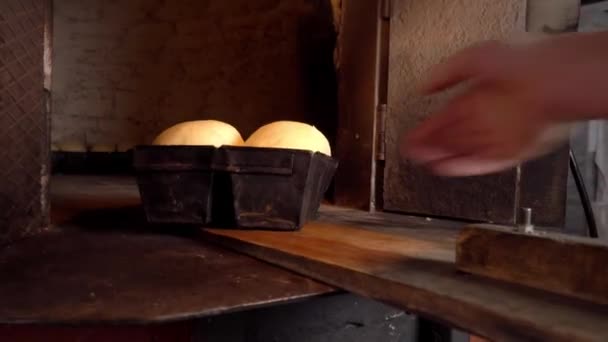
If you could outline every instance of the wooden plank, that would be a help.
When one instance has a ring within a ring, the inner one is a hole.
[[[504,227],[482,225],[467,227],[461,232],[457,244],[456,262],[458,269],[475,274],[526,285],[540,289],[608,305],[608,274],[606,270],[606,260],[608,260],[608,246],[603,242],[586,238],[549,233],[534,235],[520,233]]]
[[[495,341],[608,341],[608,327],[605,323],[608,312],[606,307],[578,301],[523,287],[464,274],[457,271],[454,261],[457,230],[448,229],[396,226],[393,221],[385,228],[377,217],[361,224],[374,229],[358,228],[352,219],[351,226],[329,223],[325,215],[324,220],[307,225],[301,231],[292,233],[226,230],[207,230],[203,235],[212,241],[336,286],[449,324]]]

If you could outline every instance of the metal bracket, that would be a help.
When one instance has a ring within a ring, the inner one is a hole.
[[[530,208],[521,208],[522,218],[521,216],[521,221],[519,227],[520,232],[530,234],[534,233],[534,226],[532,223],[532,209]]]

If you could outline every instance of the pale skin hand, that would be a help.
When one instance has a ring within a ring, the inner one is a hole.
[[[444,107],[435,113],[404,137],[401,147],[402,154],[414,162],[424,165],[437,174],[447,176],[469,176],[498,172],[515,166],[527,160],[541,156],[553,150],[568,138],[568,125],[576,121],[597,118],[608,118],[608,32],[563,35],[524,44],[509,44],[497,42],[485,42],[461,51],[431,70],[429,78],[421,85],[421,92],[427,96],[467,82],[467,89],[446,103]]]

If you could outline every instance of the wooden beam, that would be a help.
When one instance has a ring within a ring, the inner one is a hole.
[[[435,221],[419,220],[417,225],[412,218],[400,220],[393,215],[372,214],[368,216],[333,212],[334,217],[325,211],[322,215],[323,221],[311,223],[298,232],[285,233],[263,231],[207,230],[202,234],[212,241],[355,293],[396,306],[495,341],[608,341],[605,307],[580,302],[527,288],[464,274],[458,271],[455,264],[455,249],[458,230],[443,228]]]
[[[597,240],[560,234],[551,234],[533,235],[516,232],[511,228],[486,225],[466,227],[460,234],[457,244],[456,263],[459,270],[496,279],[525,285],[544,290],[608,305],[608,272],[606,272],[606,262],[608,258],[608,245]]]

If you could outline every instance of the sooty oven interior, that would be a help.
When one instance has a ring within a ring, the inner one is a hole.
[[[340,206],[509,224],[517,220],[517,207],[533,207],[538,224],[563,225],[567,153],[563,151],[499,175],[447,181],[430,175],[398,157],[398,137],[441,103],[442,98],[420,100],[410,93],[421,71],[466,43],[480,39],[501,37],[514,30],[525,30],[525,5],[485,3],[469,8],[418,1],[361,1],[297,0],[173,2],[163,1],[89,1],[11,0],[2,2],[0,117],[4,150],[0,204],[2,211],[1,241],[6,242],[50,229],[49,190],[54,175],[78,174],[99,175],[132,174],[130,148],[148,142],[165,127],[187,120],[213,118],[233,124],[246,136],[266,122],[288,119],[314,124],[328,137],[340,165],[325,200]],[[464,19],[474,16],[493,30],[483,30]],[[445,27],[430,26],[431,21],[444,21]]]

